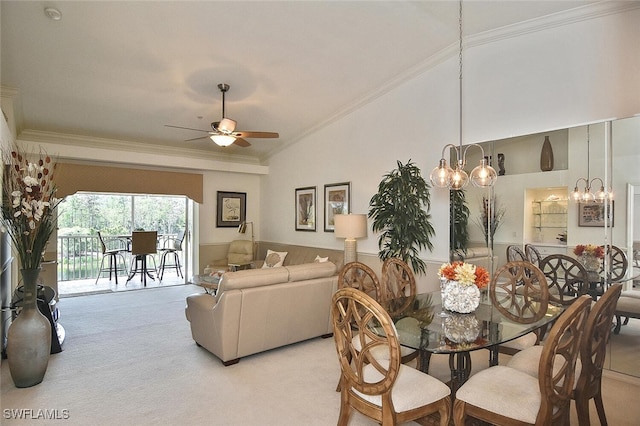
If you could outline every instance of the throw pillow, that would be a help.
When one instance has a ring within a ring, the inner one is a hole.
[[[287,256],[288,252],[276,252],[269,249],[268,248],[264,263],[262,268],[269,268],[278,267],[282,266],[286,256]]]
[[[328,261],[328,257],[320,257],[318,254],[314,260],[314,262],[321,263],[326,262]]]

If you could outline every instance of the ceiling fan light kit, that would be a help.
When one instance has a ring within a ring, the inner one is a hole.
[[[189,141],[210,138],[213,142],[222,147],[226,147],[234,144],[241,147],[249,147],[251,144],[243,138],[278,138],[280,134],[273,132],[251,131],[235,131],[237,123],[235,120],[225,117],[225,94],[231,87],[227,84],[222,83],[217,85],[222,94],[222,117],[220,121],[212,122],[210,131],[170,125],[164,125],[168,127],[209,133],[209,135],[186,140]]]
[[[210,139],[218,145],[224,147],[232,145],[236,140],[234,136],[222,134],[215,134],[210,136]]]

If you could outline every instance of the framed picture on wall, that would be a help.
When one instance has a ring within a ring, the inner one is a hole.
[[[583,227],[604,227],[605,221],[605,203],[598,203],[592,202],[590,203],[579,203],[578,208],[579,215],[578,222],[578,226]],[[607,227],[614,227],[614,201],[611,201],[608,213]]]
[[[246,218],[246,193],[236,192],[229,192],[217,191],[217,206],[216,227],[238,227]]]
[[[346,214],[350,213],[350,182],[344,182],[342,183],[328,184],[324,186],[324,232],[334,232],[335,228],[334,219],[335,215],[340,214]]]
[[[316,187],[295,188],[295,227],[296,231],[316,231]]]

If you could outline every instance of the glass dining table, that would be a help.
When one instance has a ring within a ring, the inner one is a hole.
[[[471,350],[488,349],[489,365],[498,365],[498,349],[499,345],[527,334],[539,328],[545,327],[555,320],[563,311],[564,307],[550,303],[545,314],[538,320],[528,323],[518,321],[498,307],[493,305],[485,290],[482,294],[480,305],[473,313],[461,314],[447,311],[442,308],[440,291],[387,300],[381,305],[387,310],[398,331],[399,343],[403,346],[419,351],[418,369],[428,374],[430,357],[434,354],[448,354],[451,373],[450,385],[453,393],[468,379],[471,369]]]

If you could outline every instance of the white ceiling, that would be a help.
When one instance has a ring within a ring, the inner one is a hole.
[[[412,70],[448,48],[455,55],[458,38],[458,3],[454,1],[262,1],[256,2],[234,1],[0,1],[1,24],[1,85],[18,91],[16,116],[18,131],[28,129],[131,141],[160,147],[164,145],[203,150],[215,156],[223,155],[230,161],[247,161],[247,155],[264,160],[269,154],[295,141],[338,115],[398,84]],[[583,1],[465,1],[464,6],[464,35],[472,35],[592,3]],[[226,97],[226,116],[237,120],[239,130],[279,131],[280,139],[249,139],[251,148],[219,148],[208,139],[192,142],[183,141],[202,135],[194,131],[166,128],[166,124],[209,130],[209,123],[221,118],[221,96],[216,84],[224,82],[232,86]],[[45,7],[56,7],[63,17],[55,22],[44,14]]]

